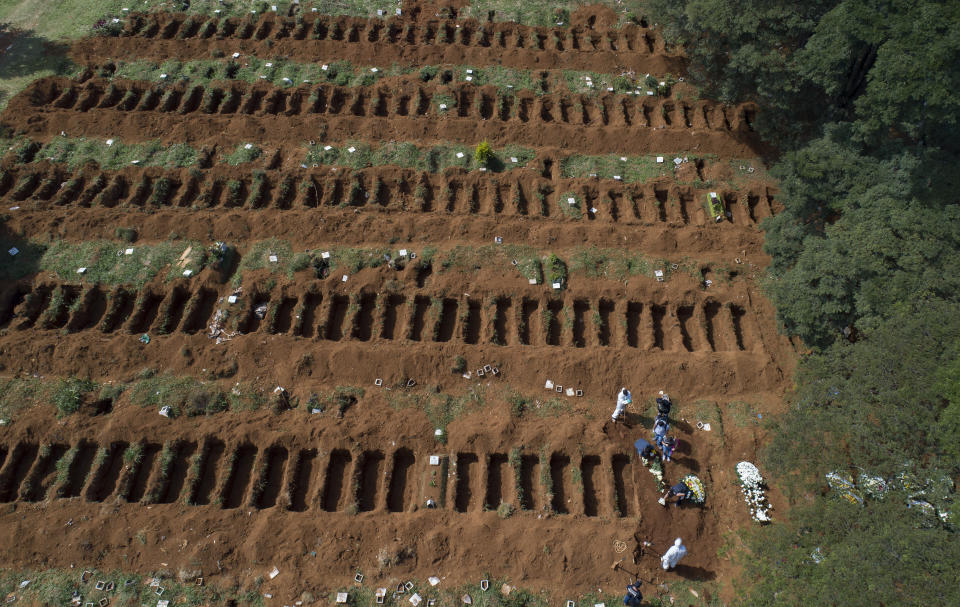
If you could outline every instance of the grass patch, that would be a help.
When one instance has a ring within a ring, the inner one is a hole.
[[[559,209],[563,215],[575,219],[581,219],[583,216],[583,201],[581,196],[573,192],[567,192],[558,196],[557,203]]]
[[[25,378],[18,378],[0,379],[0,419],[11,421],[16,414],[25,409],[48,402],[54,388],[53,381],[30,377]]]
[[[578,155],[574,154],[565,158],[560,163],[560,170],[563,178],[584,178],[593,176],[603,179],[612,179],[618,176],[623,182],[634,183],[643,183],[661,177],[673,177],[673,165],[672,156],[664,157],[664,162],[656,163],[656,156],[620,156],[615,154],[598,156]]]
[[[580,0],[532,0],[520,3],[510,0],[472,0],[469,6],[458,12],[461,19],[469,16],[485,22],[489,13],[494,12],[493,21],[512,21],[531,26],[548,27],[569,27],[571,15],[587,3]],[[588,3],[607,6],[617,12],[619,25],[639,19],[644,15],[643,4],[640,0],[595,0]]]
[[[654,269],[662,269],[670,265],[664,260],[651,260],[640,253],[634,253],[621,249],[612,249],[593,247],[577,249],[570,255],[571,271],[584,274],[591,277],[599,277],[625,280],[635,275],[652,276]]]
[[[94,570],[90,581],[80,585],[80,571],[76,569],[60,569],[32,570],[4,569],[0,572],[0,593],[5,596],[11,593],[17,595],[17,604],[60,605],[70,605],[74,590],[78,590],[84,598],[84,602],[98,603],[101,598],[108,598],[111,605],[123,605],[156,604],[157,598],[154,588],[145,583],[146,576],[127,572]],[[198,586],[191,580],[182,584],[171,578],[165,577],[160,585],[165,589],[164,596],[171,598],[171,604],[194,606],[205,605],[225,606],[231,604],[238,604],[262,607],[263,603],[262,593],[254,590],[242,590],[238,587],[225,588],[209,585]],[[95,590],[95,581],[113,582],[114,588],[111,592]],[[19,587],[22,580],[30,580],[30,584],[24,588]]]
[[[422,410],[435,428],[443,430],[442,437],[437,438],[445,444],[447,435],[446,426],[463,415],[474,412],[486,407],[486,387],[482,385],[473,385],[465,395],[456,396],[428,391],[399,391],[400,385],[386,398],[393,408],[400,410],[414,408]]]
[[[231,153],[224,156],[223,159],[228,165],[234,166],[252,162],[262,156],[263,152],[262,148],[252,143],[244,143],[237,146]]]
[[[185,269],[191,269],[195,273],[200,271],[206,263],[206,251],[200,243],[187,241],[170,241],[153,245],[141,245],[131,248],[125,243],[110,241],[88,241],[77,243],[59,241],[50,245],[39,260],[38,269],[48,271],[65,280],[104,284],[128,284],[140,287],[153,279],[166,268],[170,268],[166,276],[167,280],[180,277]],[[79,267],[87,267],[83,275],[77,273]],[[25,266],[23,275],[31,274]],[[132,253],[128,255],[126,251],[132,248]]]
[[[129,166],[135,162],[140,166],[154,166],[168,168],[181,168],[196,165],[199,153],[187,144],[172,144],[167,146],[157,141],[135,144],[126,144],[115,141],[108,145],[107,140],[61,137],[52,140],[41,147],[34,157],[34,161],[46,160],[66,164],[71,170],[93,161],[106,170],[116,170]]]
[[[52,401],[56,408],[58,417],[63,417],[74,413],[78,411],[86,395],[99,387],[95,382],[88,379],[69,378],[60,381],[52,394]]]
[[[189,376],[178,376],[170,374],[163,374],[143,378],[132,385],[130,392],[130,402],[141,407],[158,409],[164,405],[172,407],[174,417],[181,414],[194,415],[219,412],[226,409],[226,402],[222,394],[215,384],[210,384]]]

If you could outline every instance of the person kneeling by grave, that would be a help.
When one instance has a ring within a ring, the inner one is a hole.
[[[685,500],[689,499],[693,496],[693,492],[684,482],[679,482],[668,489],[664,495],[660,498],[659,502],[662,505],[666,506],[668,502],[673,501],[674,506],[677,507]]]
[[[640,458],[643,460],[646,466],[647,460],[653,459],[656,455],[656,451],[653,445],[645,439],[637,439],[634,444]]]
[[[639,607],[643,598],[640,589],[641,581],[638,580],[626,587],[627,591],[623,600],[623,604],[628,607]]]

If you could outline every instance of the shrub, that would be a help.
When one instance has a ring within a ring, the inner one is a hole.
[[[70,378],[60,382],[53,395],[53,402],[57,409],[57,413],[58,417],[69,415],[78,411],[85,395],[96,388],[96,384],[92,381],[88,379],[84,380],[75,378]]]
[[[476,146],[474,157],[477,164],[485,167],[493,157],[493,151],[488,141],[484,140]]]

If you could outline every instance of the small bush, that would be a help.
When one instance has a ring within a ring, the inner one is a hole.
[[[475,149],[474,158],[477,164],[481,166],[485,166],[493,159],[493,151],[488,141],[482,140]]]
[[[467,367],[467,363],[466,359],[462,356],[458,356],[454,359],[454,363],[451,369],[452,373],[463,373]]]
[[[85,395],[96,388],[97,384],[89,379],[85,380],[74,378],[62,380],[54,392],[52,400],[57,409],[57,413],[58,417],[69,415],[78,411]]]
[[[501,502],[497,509],[497,514],[501,519],[505,519],[510,517],[514,512],[514,508],[512,504]]]

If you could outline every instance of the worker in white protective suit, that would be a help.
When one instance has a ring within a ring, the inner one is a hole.
[[[616,406],[612,416],[612,421],[615,423],[622,417],[626,408],[632,401],[632,396],[629,390],[624,387],[618,394]]]
[[[681,538],[677,538],[674,543],[662,557],[662,566],[664,570],[672,570],[678,563],[687,553],[687,549],[682,543]]]

